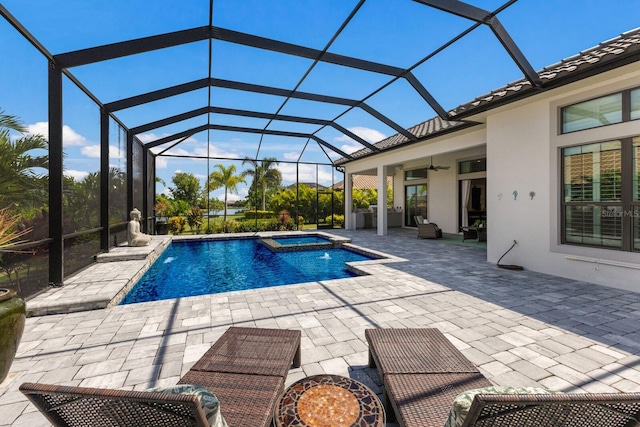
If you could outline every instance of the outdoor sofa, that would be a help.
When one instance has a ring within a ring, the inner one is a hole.
[[[289,369],[300,366],[300,348],[301,332],[294,330],[230,327],[180,380],[178,384],[192,384],[205,387],[218,398],[220,411],[229,427],[270,427],[276,401],[282,392]],[[205,427],[209,424],[196,396],[156,392],[117,390],[24,383],[19,388],[38,408],[54,426],[66,427],[87,426],[195,426]]]
[[[466,427],[502,426],[519,427],[571,426],[604,427],[640,427],[640,393],[600,394],[568,394],[562,393],[540,394],[489,394],[492,385],[464,355],[436,328],[420,329],[369,329],[364,332],[369,345],[369,366],[377,368],[383,383],[383,399],[389,421],[395,417],[400,426],[413,427],[442,427],[451,420],[449,414],[456,396],[466,398],[464,392],[474,389],[483,389],[487,392],[468,393],[471,400],[467,415],[455,425]]]

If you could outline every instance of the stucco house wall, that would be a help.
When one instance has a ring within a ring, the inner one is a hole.
[[[434,164],[450,166],[450,169],[430,173],[428,183],[428,217],[448,233],[456,233],[458,229],[458,184],[457,163],[462,160],[487,156],[487,208],[488,228],[487,261],[495,264],[516,240],[515,248],[503,259],[502,263],[520,265],[529,270],[640,292],[640,253],[603,249],[561,244],[560,227],[561,176],[560,149],[564,147],[640,135],[640,120],[559,135],[559,112],[561,107],[625,89],[640,87],[640,62],[628,65],[470,117],[469,120],[484,123],[478,126],[348,163],[346,173],[376,173],[381,165],[388,166],[387,170],[394,175],[394,206],[404,207],[404,172],[410,169],[429,166],[432,155]]]
[[[542,96],[532,97],[486,115],[488,211],[489,223],[499,227],[489,227],[487,260],[495,263],[516,240],[518,245],[503,259],[503,263],[521,265],[530,270],[640,292],[640,254],[621,251],[561,244],[560,227],[561,175],[560,148],[565,147],[640,135],[640,121],[610,125],[563,135],[559,134],[559,112],[561,107],[619,91],[640,86],[640,65],[634,64],[548,92]],[[533,199],[528,194],[535,191]],[[512,194],[518,192],[517,198]]]
[[[431,221],[435,222],[446,232],[457,233],[457,160],[484,157],[485,149],[485,137],[484,124],[452,135],[410,145],[402,148],[381,153],[375,156],[352,162],[346,165],[345,176],[352,174],[376,174],[379,165],[386,165],[390,174],[394,176],[394,206],[401,206],[404,210],[404,175],[405,171],[429,166],[433,156],[433,165],[450,166],[449,170],[441,170],[429,173],[428,194],[428,216]]]

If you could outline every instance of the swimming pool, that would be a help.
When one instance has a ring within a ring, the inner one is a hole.
[[[119,304],[124,304],[259,288],[315,281],[353,277],[357,275],[347,269],[345,262],[370,260],[375,258],[340,248],[274,253],[261,244],[258,239],[174,241],[127,294]]]
[[[330,240],[326,238],[314,235],[309,236],[297,236],[283,237],[273,238],[274,241],[282,245],[300,245],[304,244],[325,243],[325,244],[330,243]]]

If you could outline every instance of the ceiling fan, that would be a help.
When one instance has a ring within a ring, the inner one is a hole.
[[[431,158],[431,163],[429,167],[428,166],[428,170],[434,171],[443,170],[447,170],[451,167],[447,166],[434,166],[432,156]]]

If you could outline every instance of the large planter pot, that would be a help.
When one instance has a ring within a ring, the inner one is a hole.
[[[19,345],[25,325],[26,315],[26,305],[24,299],[17,294],[14,290],[0,288],[0,384],[4,381],[9,371]]]
[[[157,222],[156,225],[156,234],[159,235],[167,235],[169,232],[169,224],[166,222]]]

